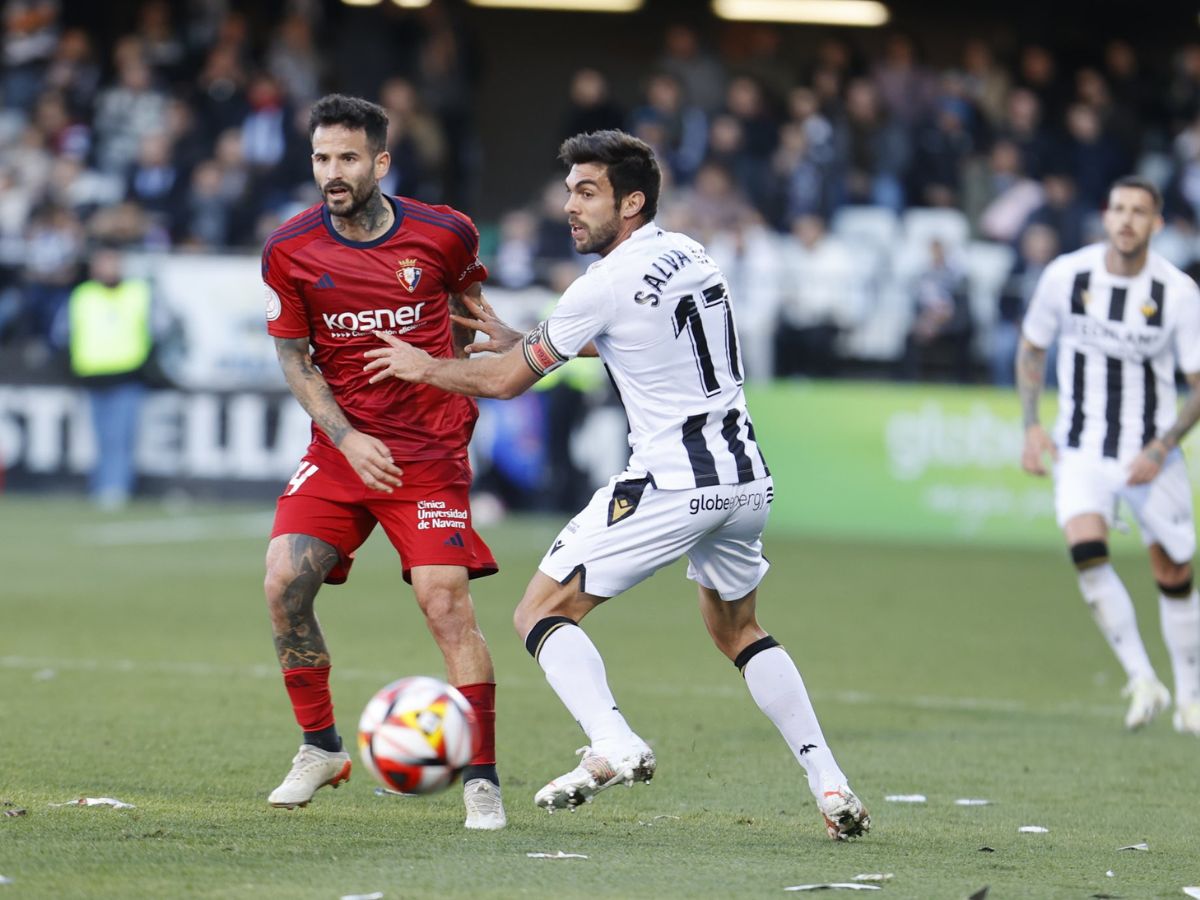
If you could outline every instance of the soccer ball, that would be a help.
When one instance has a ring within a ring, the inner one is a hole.
[[[389,790],[411,794],[434,793],[447,787],[470,761],[475,751],[478,734],[474,713],[467,699],[455,688],[439,679],[423,676],[411,676],[394,681],[377,692],[367,704],[360,718],[358,740],[361,758],[368,769]]]

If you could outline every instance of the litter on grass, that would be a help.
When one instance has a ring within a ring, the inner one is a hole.
[[[0,885],[5,885],[13,883],[12,879],[6,877],[0,874]]]
[[[979,798],[959,798],[954,801],[954,805],[967,807],[991,805],[991,800]]]
[[[925,803],[927,799],[925,795],[919,794],[894,794],[885,796],[885,801],[899,803]]]
[[[895,875],[892,873],[862,873],[853,877],[852,881],[859,882],[883,882],[891,880]]]
[[[639,826],[652,826],[662,820],[681,820],[680,816],[663,814],[654,816],[650,821],[639,821]]]
[[[1048,833],[1049,829],[1041,826],[1033,825],[1026,825],[1018,828],[1019,833]]]
[[[867,890],[874,891],[881,890],[880,886],[867,884],[851,883],[823,883],[819,884],[810,884],[785,887],[783,891],[792,892],[826,890]]]
[[[1130,850],[1137,851],[1148,851],[1149,847],[1147,842],[1140,842],[1140,843],[1123,846],[1118,848],[1119,851],[1126,851]]]
[[[381,890],[367,894],[357,894],[343,895],[339,900],[383,900],[384,894]]]
[[[587,855],[571,853],[566,853],[561,850],[556,853],[529,852],[525,855],[529,858],[556,859],[589,859]]]
[[[55,807],[78,806],[108,806],[118,809],[132,809],[136,808],[135,806],[113,798],[105,797],[96,798],[88,797],[83,797],[60,803],[53,803],[49,805]]]
[[[1115,872],[1111,869],[1106,871],[1106,877],[1113,878],[1115,877]]]

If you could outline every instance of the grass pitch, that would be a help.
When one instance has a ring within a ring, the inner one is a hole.
[[[570,767],[583,738],[511,631],[510,611],[560,521],[510,521],[486,531],[504,571],[473,586],[500,677],[498,741],[509,828],[501,833],[466,833],[458,788],[424,800],[381,797],[361,765],[350,783],[293,812],[267,808],[265,796],[287,770],[298,736],[277,671],[260,586],[269,507],[201,507],[174,513],[147,504],[110,518],[74,502],[4,496],[0,501],[0,800],[27,814],[0,818],[0,898],[331,898],[379,892],[385,897],[776,897],[788,886],[892,873],[875,897],[964,898],[988,885],[991,898],[1182,897],[1182,886],[1200,884],[1200,742],[1174,734],[1165,718],[1135,736],[1122,732],[1121,676],[1077,594],[1064,552],[842,543],[767,535],[773,569],[761,590],[760,619],[798,660],[834,751],[872,812],[874,831],[858,843],[828,841],[798,767],[730,664],[711,647],[699,618],[693,588],[678,565],[593,614],[585,624],[606,658],[614,691],[633,726],[655,746],[660,769],[652,785],[610,790],[581,812],[548,816],[531,804],[542,782]],[[325,589],[317,606],[334,656],[333,686],[341,728],[349,739],[367,697],[395,676],[442,671],[438,656],[386,542],[376,536],[362,552],[347,586]],[[1169,677],[1149,575],[1135,541],[1115,538],[1117,563],[1138,602],[1144,636],[1162,676]],[[113,797],[137,808],[54,806],[78,797]],[[888,803],[892,794],[925,794],[925,804]],[[587,854],[587,859],[534,859],[527,853]],[[988,798],[989,806],[955,806],[958,798]],[[1149,851],[1118,850],[1143,841]]]

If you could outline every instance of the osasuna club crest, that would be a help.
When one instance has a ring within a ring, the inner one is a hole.
[[[399,260],[397,264],[398,267],[395,273],[398,280],[410,293],[414,292],[420,280],[422,273],[422,269],[418,264],[418,260],[414,258]]]

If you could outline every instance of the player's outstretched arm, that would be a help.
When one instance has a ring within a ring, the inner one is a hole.
[[[1018,347],[1015,366],[1017,387],[1021,405],[1024,430],[1024,440],[1021,460],[1022,468],[1031,474],[1040,475],[1048,474],[1044,462],[1046,455],[1057,460],[1057,448],[1040,423],[1039,406],[1040,395],[1044,384],[1047,353],[1045,349],[1036,346],[1022,336]]]
[[[525,335],[499,318],[476,284],[476,291],[451,295],[451,319],[454,324],[456,334],[461,330],[467,337],[460,354],[455,354],[460,358],[481,352],[505,353],[521,341]],[[487,336],[488,341],[474,341],[478,331]],[[459,345],[456,338],[456,350]]]
[[[1187,373],[1185,376],[1189,386],[1189,395],[1179,410],[1175,423],[1160,438],[1156,438],[1148,443],[1130,465],[1128,483],[1132,485],[1147,483],[1157,476],[1169,452],[1180,444],[1186,435],[1200,418],[1200,373]]]
[[[412,382],[425,383],[447,391],[471,396],[509,399],[523,393],[542,376],[532,370],[519,348],[514,348],[501,355],[468,359],[438,359],[389,334],[378,331],[374,333],[387,345],[364,353],[368,361],[363,370],[371,373],[370,383],[376,383],[390,377]]]
[[[392,488],[401,484],[402,470],[394,464],[389,450],[383,442],[353,428],[338,405],[326,380],[311,358],[308,339],[274,338],[277,356],[291,392],[309,415],[346,457],[365,484],[370,488],[390,493]]]

